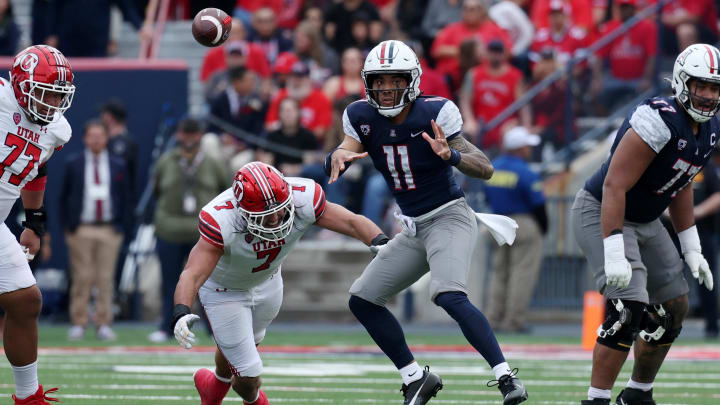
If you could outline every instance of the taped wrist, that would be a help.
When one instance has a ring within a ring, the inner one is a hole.
[[[390,239],[388,236],[383,233],[379,233],[375,238],[373,238],[370,244],[372,246],[376,246],[383,245],[388,243]]]
[[[46,212],[43,207],[39,209],[25,209],[25,213],[26,219],[20,224],[25,228],[32,230],[38,237],[42,237],[46,233],[45,225],[47,220],[46,216]]]
[[[172,320],[170,327],[171,325],[171,330],[174,330],[176,324],[179,319],[186,315],[191,314],[191,311],[189,307],[183,304],[176,304],[173,309]]]
[[[621,261],[625,259],[624,244],[624,239],[622,234],[613,234],[603,239],[604,257],[606,262],[616,262]]]
[[[678,237],[681,248],[682,253],[685,254],[686,252],[693,251],[701,252],[701,246],[699,236],[697,230],[697,228],[694,224],[693,226],[685,230],[678,233]]]

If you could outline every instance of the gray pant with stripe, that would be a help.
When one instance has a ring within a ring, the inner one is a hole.
[[[349,293],[383,307],[390,298],[414,283],[427,272],[431,272],[430,295],[433,301],[441,292],[458,291],[467,293],[467,284],[473,251],[477,245],[478,227],[474,213],[463,197],[441,209],[415,218],[416,234],[412,237],[406,230],[395,236],[379,254],[368,265],[362,274],[351,286]]]
[[[683,273],[684,264],[667,231],[659,219],[646,223],[624,222],[623,231],[625,254],[632,267],[632,277],[629,285],[625,288],[621,288],[606,286],[604,267],[604,252],[601,228],[601,203],[586,190],[581,189],[576,196],[572,209],[573,228],[577,242],[587,258],[598,289],[608,299],[623,299],[636,301],[648,304],[658,304],[689,293],[689,287]]]

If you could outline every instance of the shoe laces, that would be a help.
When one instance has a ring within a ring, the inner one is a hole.
[[[504,375],[497,379],[488,381],[486,385],[489,387],[498,386],[501,392],[505,393],[505,390],[507,390],[508,384],[512,384],[514,377],[518,374],[519,370],[518,368],[513,368],[509,373]]]
[[[55,398],[48,397],[47,395],[55,392],[58,391],[58,387],[54,387],[54,388],[49,389],[43,393],[43,399],[47,401],[60,402],[61,402],[59,399]]]

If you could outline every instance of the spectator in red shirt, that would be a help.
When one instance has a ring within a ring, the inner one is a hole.
[[[460,45],[464,40],[474,37],[480,38],[484,44],[496,39],[502,41],[505,49],[511,49],[512,45],[509,35],[489,18],[487,6],[485,0],[465,0],[462,5],[461,16],[461,21],[449,25],[440,31],[434,41],[431,50],[431,56],[435,59],[437,71],[450,77],[453,90],[458,87],[461,79],[459,68]]]
[[[690,45],[696,43],[702,43],[715,44],[718,40],[718,29],[717,25],[718,13],[714,0],[678,0],[663,8],[662,15],[661,39],[663,46],[663,52],[669,55],[674,55],[685,49]]]
[[[363,98],[365,97],[365,87],[361,76],[361,72],[363,68],[364,58],[359,49],[355,48],[348,48],[343,53],[341,61],[342,69],[342,74],[331,77],[323,87],[323,91],[331,102],[337,101],[349,95],[357,95]]]
[[[531,45],[529,57],[532,62],[539,62],[541,52],[547,49],[552,49],[555,55],[556,62],[563,66],[575,55],[578,50],[587,46],[587,35],[585,30],[579,27],[572,25],[572,21],[568,17],[570,11],[568,3],[563,0],[551,0],[547,8],[550,24],[546,27],[538,29]]]
[[[259,9],[264,8],[271,8],[277,18],[278,26],[285,29],[294,29],[298,22],[298,17],[304,1],[302,0],[237,0],[235,12],[235,16],[241,18],[246,24],[250,23],[252,14]]]
[[[500,148],[502,128],[517,125],[517,117],[510,117],[500,125],[486,133],[482,134],[482,139],[477,139],[478,130],[523,95],[525,91],[522,72],[508,63],[508,51],[503,42],[499,40],[491,40],[487,47],[486,62],[470,70],[464,80],[460,95],[460,109],[464,123],[464,132],[473,137],[473,143],[480,144],[483,149]],[[531,122],[529,109],[525,108],[521,110],[520,116],[522,125],[528,127]]]
[[[657,29],[654,21],[644,20],[638,23],[626,33],[622,35],[600,50],[598,54],[599,58],[593,63],[593,83],[591,87],[591,95],[600,97],[595,105],[607,110],[596,111],[601,114],[612,110],[613,106],[636,94],[651,87],[653,80],[654,63],[657,51]],[[619,7],[619,17],[608,22],[600,30],[601,35],[605,35],[613,31],[636,14],[638,0],[615,0]],[[605,69],[605,65],[609,65],[609,69]]]
[[[201,68],[200,80],[205,81],[215,73],[226,69],[227,65],[227,61],[228,49],[238,48],[242,48],[242,52],[246,57],[246,68],[253,71],[261,78],[269,78],[271,74],[270,65],[261,48],[254,44],[245,41],[246,32],[244,24],[238,19],[233,19],[231,32],[227,41],[224,45],[210,49],[205,56]]]
[[[586,33],[593,31],[593,21],[591,0],[568,0],[567,3],[569,15],[573,25],[585,30]],[[533,0],[530,17],[536,29],[544,28],[549,26],[550,6],[554,0]]]
[[[301,113],[301,122],[303,126],[311,130],[317,138],[319,143],[323,142],[326,133],[331,123],[332,117],[332,105],[321,90],[313,88],[308,67],[302,62],[298,62],[293,65],[291,74],[288,78],[286,87],[278,92],[272,100],[265,120],[266,130],[270,132],[278,129],[280,124],[278,116],[279,103],[285,98],[290,97],[296,100],[300,103]]]

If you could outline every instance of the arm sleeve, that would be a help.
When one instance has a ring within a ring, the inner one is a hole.
[[[221,232],[220,227],[214,218],[204,210],[202,210],[199,215],[198,228],[202,239],[214,246],[223,249],[224,247],[223,238]]]
[[[315,187],[313,199],[313,205],[315,217],[316,222],[322,215],[325,211],[326,204],[326,200],[325,193],[321,186],[317,183],[315,183]]]
[[[671,132],[667,125],[660,115],[659,110],[653,108],[648,105],[641,105],[636,110],[630,119],[630,125],[647,144],[658,154],[671,138]]]
[[[344,133],[359,142],[361,142],[360,138],[356,131],[350,122],[350,120],[348,114],[348,110],[347,107],[343,113],[342,119],[343,129]]]
[[[448,100],[439,111],[435,122],[442,128],[448,140],[449,140],[461,133],[463,123],[460,111],[453,101]]]

